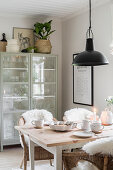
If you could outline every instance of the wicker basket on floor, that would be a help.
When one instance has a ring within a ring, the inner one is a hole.
[[[99,170],[113,170],[113,157],[108,155],[99,154],[91,155],[88,154],[82,150],[78,149],[77,149],[73,152],[71,152],[63,153],[63,159],[64,165],[66,169],[66,170],[70,170],[75,167],[76,167],[78,163],[80,160],[84,160],[89,162],[96,166]]]

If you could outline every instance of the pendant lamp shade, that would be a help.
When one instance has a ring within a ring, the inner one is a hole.
[[[93,39],[92,38],[88,38],[86,41],[86,51],[84,51],[78,54],[74,59],[72,64],[76,66],[94,66],[105,65],[109,63],[105,56],[101,53],[97,51],[94,51],[93,43]]]
[[[89,24],[90,22],[89,27],[88,31],[87,29],[86,38],[87,36],[86,41],[86,50],[78,54],[77,55],[74,59],[72,64],[75,66],[94,66],[105,65],[109,63],[106,57],[101,53],[97,51],[94,51],[93,40],[93,33],[91,27],[91,0],[89,0]]]

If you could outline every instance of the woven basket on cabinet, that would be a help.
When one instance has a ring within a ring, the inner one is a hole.
[[[35,46],[37,48],[37,52],[40,53],[45,53],[47,54],[51,53],[51,48],[52,48],[50,40],[46,40],[40,39],[36,41]]]

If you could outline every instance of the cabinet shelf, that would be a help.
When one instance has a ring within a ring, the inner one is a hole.
[[[56,84],[56,82],[33,82],[33,84]]]
[[[27,85],[29,83],[27,82],[3,82],[3,84],[13,85],[17,84],[18,85]]]
[[[8,145],[13,145],[20,144],[20,138],[19,140],[18,136],[13,137],[8,139],[3,139],[3,142],[5,146]]]
[[[24,97],[23,95],[23,97],[19,96],[4,96],[2,97],[7,99],[7,98],[11,99],[9,98],[14,99],[12,98],[17,99],[17,98],[20,99],[28,99],[28,97]]]
[[[28,68],[12,68],[11,67],[7,68],[9,67],[5,68],[5,67],[2,69],[7,70],[28,70]]]
[[[19,113],[23,113],[29,110],[30,109],[26,110],[18,110],[14,109],[16,110],[7,111],[3,111],[3,114],[12,114]]]
[[[41,95],[37,95],[39,96],[34,96],[31,98],[38,98],[42,97],[51,98],[55,98],[57,96],[49,96]]]
[[[51,69],[47,68],[49,69],[36,69],[39,70],[50,71],[55,71],[57,69]]]

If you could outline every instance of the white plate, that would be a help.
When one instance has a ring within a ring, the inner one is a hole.
[[[93,135],[93,133],[91,132],[74,132],[73,135],[77,137],[86,138],[92,137]]]

